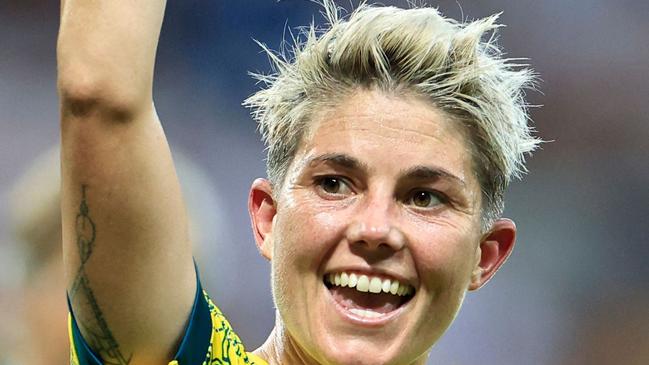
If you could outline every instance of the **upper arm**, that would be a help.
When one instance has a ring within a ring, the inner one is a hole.
[[[162,363],[172,355],[186,325],[195,292],[195,277],[185,209],[168,144],[152,103],[134,108],[124,108],[94,96],[65,99],[72,102],[62,106],[61,126],[62,210],[64,254],[69,296],[82,333],[89,344],[107,363],[123,363],[131,357],[131,364]]]

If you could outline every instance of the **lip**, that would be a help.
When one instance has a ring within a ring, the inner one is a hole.
[[[336,301],[328,288],[323,283],[322,287],[326,294],[327,301],[335,308],[337,313],[345,320],[359,327],[372,328],[377,328],[382,327],[393,321],[409,308],[410,305],[414,298],[412,298],[406,303],[401,306],[397,309],[380,317],[372,318],[363,317],[353,313],[341,305]]]

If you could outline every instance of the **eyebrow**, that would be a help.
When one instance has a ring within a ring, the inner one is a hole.
[[[463,187],[467,187],[465,181],[461,178],[453,174],[442,168],[437,167],[423,166],[414,166],[400,173],[400,177],[411,180],[440,180],[438,179],[450,180],[457,183]]]
[[[369,168],[366,164],[355,158],[351,156],[345,154],[335,153],[327,153],[311,158],[305,164],[311,167],[321,163],[330,164],[336,165],[350,170],[359,170],[363,172],[368,172]]]

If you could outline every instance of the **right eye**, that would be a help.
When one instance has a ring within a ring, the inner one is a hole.
[[[325,194],[330,195],[351,195],[352,191],[347,182],[342,178],[334,176],[323,176],[325,177],[318,178],[316,182],[317,187]]]
[[[412,195],[407,202],[418,208],[432,208],[438,205],[443,203],[443,200],[440,195],[430,191],[424,190],[417,190],[412,193]]]

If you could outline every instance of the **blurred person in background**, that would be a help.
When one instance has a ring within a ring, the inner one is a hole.
[[[65,289],[61,247],[61,221],[59,192],[60,180],[59,148],[54,148],[47,151],[34,161],[22,177],[17,179],[10,193],[10,219],[14,237],[14,243],[17,254],[15,259],[21,262],[21,272],[17,275],[21,280],[6,297],[11,299],[0,312],[2,327],[12,331],[5,334],[0,342],[8,346],[0,351],[0,365],[10,365],[63,364],[69,361],[68,338],[65,331],[66,325],[66,306],[60,291]]]
[[[187,217],[171,155],[152,100],[153,66],[165,1],[136,2],[126,1],[87,2],[67,0],[62,2],[58,49],[59,92],[61,97],[63,250],[71,315],[69,320],[72,364],[188,364],[213,363],[424,364],[431,347],[452,323],[467,291],[482,287],[507,259],[514,246],[516,230],[513,221],[501,218],[504,191],[510,180],[524,172],[524,154],[534,150],[539,141],[531,136],[522,89],[531,81],[531,71],[504,60],[494,42],[495,16],[463,24],[444,18],[435,10],[361,6],[344,21],[333,3],[325,1],[325,12],[331,28],[322,34],[312,27],[297,48],[294,62],[269,53],[278,74],[258,77],[269,85],[247,100],[268,147],[268,179],[257,179],[250,189],[249,206],[254,236],[262,256],[271,261],[273,294],[277,309],[276,325],[263,346],[249,354],[202,287],[193,262]]]
[[[3,324],[0,334],[0,365],[68,364],[70,355],[67,331],[67,307],[64,300],[65,285],[61,246],[60,175],[60,148],[57,146],[46,151],[28,166],[24,174],[17,179],[9,192],[10,204],[9,209],[15,252],[14,259],[21,262],[17,283],[1,297],[8,299],[0,301],[0,320]],[[206,177],[201,168],[179,152],[175,150],[174,159],[188,209],[190,231],[195,256],[200,260],[202,250],[209,249],[205,244],[214,231],[224,232],[227,228],[218,223],[223,214],[217,210],[220,201],[216,187]],[[209,217],[217,221],[207,222],[204,217]]]

